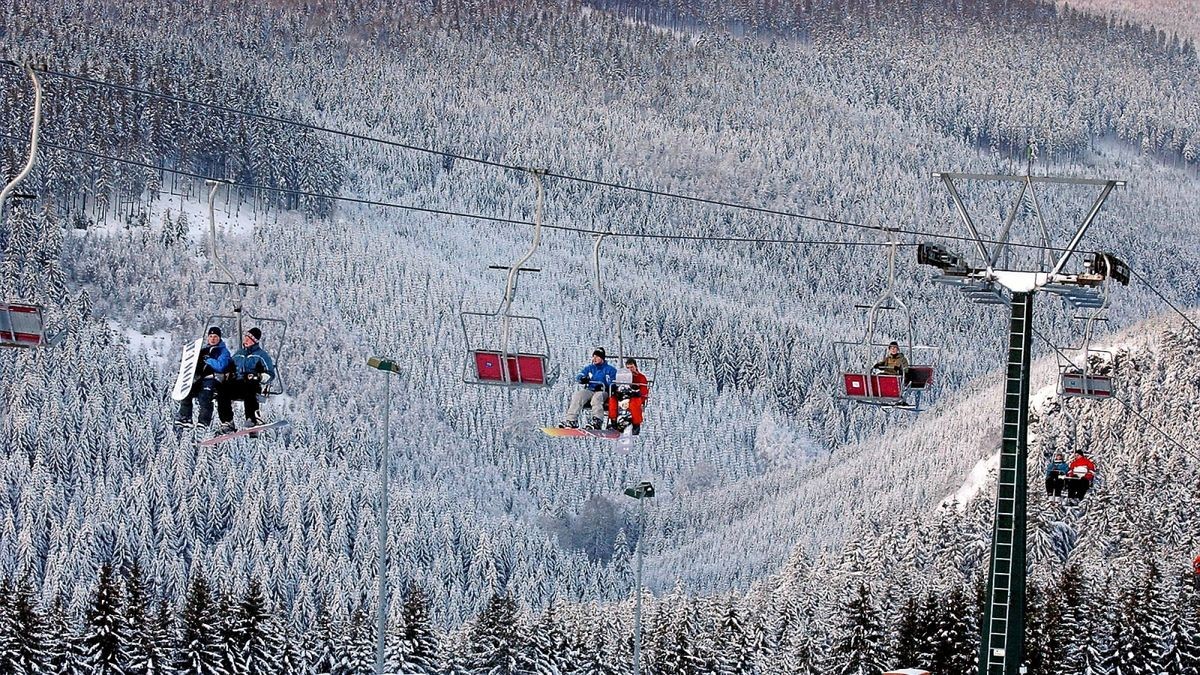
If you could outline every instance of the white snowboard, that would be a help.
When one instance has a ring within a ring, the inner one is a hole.
[[[200,352],[205,342],[205,338],[199,338],[185,346],[180,361],[180,368],[172,394],[172,399],[176,401],[183,401],[188,395],[195,381],[195,376],[199,361]]]

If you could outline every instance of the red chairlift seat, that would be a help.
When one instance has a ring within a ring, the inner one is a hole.
[[[1088,374],[1068,370],[1061,373],[1060,384],[1060,394],[1066,397],[1072,397],[1103,400],[1111,398],[1113,394],[1113,385],[1111,376]]]
[[[476,350],[472,352],[476,379],[481,383],[518,386],[534,386],[539,387],[547,385],[547,359],[545,355],[525,353],[503,355],[497,350]],[[501,367],[502,360],[506,363],[506,368]]]
[[[43,346],[49,343],[45,330],[42,308],[36,305],[21,303],[0,303],[0,347],[23,348],[31,348]]]

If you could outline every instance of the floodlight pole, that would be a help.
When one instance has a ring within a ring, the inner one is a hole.
[[[399,366],[391,360],[374,357],[367,359],[368,366],[385,372],[384,439],[380,467],[380,489],[378,513],[379,524],[377,550],[378,582],[377,637],[375,675],[383,675],[385,666],[385,649],[386,641],[388,588],[387,577],[387,564],[390,459],[389,452],[390,424],[390,408],[391,402],[390,389],[391,375],[400,373]]]
[[[634,638],[632,660],[632,675],[640,675],[640,663],[642,632],[642,586],[643,552],[642,541],[645,530],[645,499],[654,497],[654,486],[648,481],[642,481],[635,486],[628,488],[624,491],[627,496],[638,500],[639,508],[639,528],[638,537],[635,547],[635,578],[636,592],[634,622]]]

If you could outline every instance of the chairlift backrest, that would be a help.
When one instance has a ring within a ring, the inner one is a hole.
[[[20,303],[0,303],[0,347],[30,348],[37,347],[47,344],[42,309],[36,305]]]
[[[223,338],[232,355],[242,348],[242,335],[251,328],[257,327],[263,332],[260,345],[267,353],[275,366],[276,376],[264,384],[261,393],[265,395],[281,395],[286,392],[284,363],[288,324],[284,319],[269,317],[261,317],[248,314],[239,315],[211,315],[206,325],[202,330],[207,330],[207,326],[219,326],[222,330]]]

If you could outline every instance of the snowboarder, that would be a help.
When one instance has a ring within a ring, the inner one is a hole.
[[[1095,474],[1095,464],[1087,457],[1082,449],[1077,449],[1075,458],[1071,461],[1065,481],[1065,485],[1069,498],[1077,504],[1083,499],[1090,487]]]
[[[222,339],[221,329],[217,326],[210,326],[206,333],[206,345],[200,350],[199,359],[200,366],[197,376],[186,398],[181,401],[175,423],[180,426],[193,426],[193,399],[199,404],[196,426],[207,427],[212,422],[213,400],[219,385],[233,368],[233,362],[228,349]]]
[[[632,431],[634,435],[640,434],[640,430],[643,420],[643,409],[649,394],[648,379],[640,371],[635,358],[626,358],[625,368],[618,372],[613,389],[613,393],[608,402],[608,410],[609,426],[623,432],[627,424],[632,425]],[[627,411],[628,415],[621,414]]]
[[[218,413],[221,424],[219,434],[229,433],[236,430],[233,420],[232,404],[234,400],[243,400],[247,426],[261,426],[267,423],[261,416],[259,409],[258,395],[262,392],[262,386],[275,377],[276,373],[272,359],[261,345],[262,331],[257,327],[252,327],[243,335],[241,348],[232,357],[234,366],[229,380],[218,390]]]
[[[909,368],[909,363],[905,355],[900,351],[898,342],[893,341],[888,344],[886,354],[882,360],[874,364],[873,368],[878,374],[901,375]]]
[[[576,381],[584,387],[573,394],[564,421],[559,424],[559,428],[577,428],[579,416],[583,409],[590,406],[591,420],[587,428],[601,429],[605,415],[604,408],[608,395],[617,373],[616,368],[606,362],[606,353],[603,347],[598,347],[593,352],[591,362],[576,375]]]
[[[1064,487],[1064,478],[1067,474],[1069,470],[1069,466],[1062,452],[1055,452],[1052,458],[1047,465],[1045,483],[1047,496],[1054,497],[1061,497]]]

